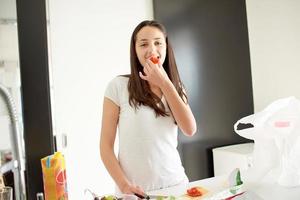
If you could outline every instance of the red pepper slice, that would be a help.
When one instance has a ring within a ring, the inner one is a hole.
[[[195,197],[202,196],[202,192],[196,187],[193,187],[187,190],[187,195],[193,197]]]
[[[150,59],[152,62],[152,63],[157,64],[159,62],[159,58],[157,57],[152,56]]]

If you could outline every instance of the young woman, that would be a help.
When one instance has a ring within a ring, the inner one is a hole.
[[[188,179],[184,171],[177,149],[177,144],[178,126],[186,136],[192,136],[196,131],[196,122],[187,100],[187,96],[179,76],[173,52],[165,29],[163,25],[155,21],[142,21],[135,29],[131,38],[130,56],[131,68],[131,74],[114,78],[108,85],[104,96],[103,113],[100,146],[101,157],[104,164],[111,176],[114,180],[120,192],[129,194],[136,193],[143,195],[147,191],[155,190],[181,184],[187,183]],[[119,133],[119,147],[118,160],[114,152],[114,144],[117,130],[117,126]]]

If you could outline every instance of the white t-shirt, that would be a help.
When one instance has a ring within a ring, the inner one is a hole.
[[[113,79],[108,85],[105,92],[105,96],[111,100],[120,107],[120,111],[118,127],[119,133],[119,151],[118,158],[121,166],[130,182],[141,187],[146,191],[155,190],[172,186],[183,183],[187,183],[188,179],[184,171],[177,149],[178,128],[174,121],[174,119],[169,112],[170,116],[162,117],[163,116],[156,117],[155,112],[153,109],[147,106],[140,106],[137,110],[129,105],[128,78],[120,76]],[[162,96],[162,101],[164,104],[167,111],[169,110],[166,101]]]

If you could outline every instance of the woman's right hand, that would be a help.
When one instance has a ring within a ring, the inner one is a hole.
[[[133,185],[134,184],[126,184],[121,190],[122,193],[125,194],[135,194],[135,193],[140,195],[143,196],[145,195],[145,193],[141,187]]]

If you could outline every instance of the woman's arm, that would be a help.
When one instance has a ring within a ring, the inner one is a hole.
[[[188,136],[193,136],[196,131],[197,127],[195,119],[193,114],[188,103],[184,102],[180,96],[179,95],[173,84],[169,79],[165,79],[165,80],[160,86],[160,88],[167,101],[170,108],[177,124],[184,134]]]
[[[188,136],[193,136],[196,131],[197,127],[195,119],[193,114],[188,104],[182,100],[173,84],[169,78],[163,67],[161,63],[153,64],[150,60],[146,60],[147,63],[143,70],[145,74],[144,76],[140,71],[140,77],[148,82],[152,85],[158,87],[162,92],[166,99],[174,117],[177,124],[184,134]]]
[[[101,158],[106,168],[113,179],[118,186],[122,193],[132,194],[136,193],[144,195],[143,190],[137,186],[132,185],[128,180],[120,166],[119,161],[118,161],[114,152],[114,145],[116,134],[120,108],[108,98],[104,98],[103,108],[102,123],[101,135],[100,142],[100,152]]]

